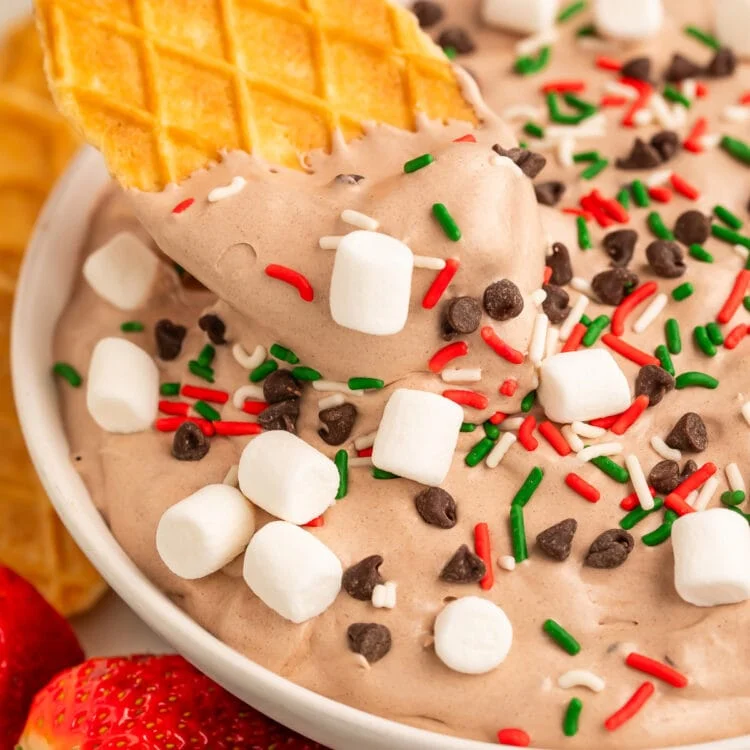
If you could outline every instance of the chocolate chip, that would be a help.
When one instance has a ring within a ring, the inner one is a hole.
[[[491,284],[484,290],[483,301],[485,310],[489,316],[495,320],[504,321],[517,317],[524,310],[524,301],[519,289],[513,282],[507,279],[502,279]]]
[[[656,275],[665,278],[676,278],[681,276],[685,273],[686,269],[682,250],[678,244],[672,241],[662,240],[656,240],[649,245],[646,250],[647,261]]]
[[[300,398],[302,391],[301,386],[289,370],[279,369],[267,376],[263,382],[263,392],[265,401],[272,405],[286,400]]]
[[[342,586],[347,593],[354,598],[361,601],[370,601],[375,586],[385,582],[379,572],[379,568],[383,563],[383,557],[379,555],[371,555],[350,567],[343,573]]]
[[[226,329],[226,325],[220,317],[214,314],[206,314],[199,319],[198,324],[201,329],[207,334],[210,341],[216,345],[225,345],[227,342],[225,337]]]
[[[681,242],[687,245],[696,244],[702,244],[707,240],[710,235],[711,229],[711,222],[710,217],[697,210],[688,210],[680,215],[677,220],[674,229],[675,237]]]
[[[389,653],[392,643],[390,630],[384,625],[373,623],[354,623],[346,630],[350,649],[354,652],[363,656],[371,664],[378,661]]]
[[[172,454],[177,460],[184,461],[198,461],[205,457],[209,451],[210,445],[209,440],[195,423],[191,422],[185,422],[179,426],[174,435],[172,447]]]
[[[648,82],[651,74],[651,60],[647,57],[637,57],[629,60],[624,63],[621,69],[620,73],[623,77]]]
[[[319,435],[323,441],[329,445],[336,446],[343,444],[350,436],[358,414],[357,408],[352,403],[346,403],[326,409],[319,412],[319,418],[324,427],[319,430]]]
[[[572,545],[572,541],[577,529],[577,520],[570,518],[562,521],[548,528],[536,536],[537,545],[546,555],[555,560],[559,561],[563,561],[569,557]]]
[[[652,169],[662,164],[662,159],[660,153],[651,145],[646,143],[640,138],[636,138],[634,143],[628,156],[624,158],[619,158],[615,161],[617,167],[624,170],[639,170]]]
[[[665,130],[657,133],[651,138],[650,142],[651,146],[657,150],[662,158],[663,162],[667,162],[679,151],[680,141],[678,134],[673,131]]]
[[[629,264],[633,256],[638,236],[636,231],[629,229],[623,229],[611,232],[606,235],[603,240],[604,250],[611,260],[613,265],[617,267],[624,267]]]
[[[366,178],[362,175],[354,174],[340,174],[336,176],[335,181],[336,183],[348,185],[356,185],[360,182]]]
[[[458,55],[469,54],[475,50],[476,46],[472,38],[466,30],[460,27],[450,27],[442,31],[438,38],[438,43],[443,49],[450,48],[454,49]]]
[[[675,461],[669,460],[663,460],[655,465],[651,470],[648,476],[648,483],[655,489],[657,493],[665,495],[670,493],[681,483],[681,474],[679,465]]]
[[[605,304],[616,306],[620,304],[632,288],[638,284],[638,276],[633,272],[626,268],[620,267],[616,267],[600,273],[593,277],[591,284],[592,288],[600,300]]]
[[[654,406],[661,402],[664,396],[675,387],[675,381],[672,375],[658,365],[646,365],[639,370],[635,384],[635,396],[647,395],[649,400],[649,407]]]
[[[665,441],[668,446],[682,451],[699,452],[705,450],[708,445],[708,436],[705,424],[700,416],[696,413],[692,412],[688,412],[681,417],[670,432]]]
[[[465,544],[460,546],[453,556],[445,565],[439,575],[440,580],[450,583],[474,583],[480,581],[486,573],[486,566],[482,559],[475,554]]]
[[[684,481],[697,471],[698,465],[694,460],[690,459],[685,462],[683,466],[680,477],[681,477],[681,481]]]
[[[534,185],[535,194],[538,203],[547,206],[553,207],[557,205],[562,198],[566,191],[566,186],[563,182],[557,181],[550,181],[541,183]]]
[[[624,563],[634,546],[634,539],[629,533],[621,529],[611,529],[600,534],[592,544],[586,556],[584,564],[590,567],[602,569],[610,569],[618,567]]]
[[[568,249],[563,243],[555,242],[552,246],[551,253],[546,256],[545,264],[553,270],[549,280],[549,283],[559,286],[563,286],[569,283],[573,277],[573,272]]]
[[[296,424],[300,409],[300,398],[294,398],[269,405],[258,417],[258,423],[263,429],[268,431],[279,430],[284,430],[296,435]]]
[[[550,284],[544,284],[543,289],[547,295],[542,305],[543,312],[546,314],[552,324],[557,324],[563,322],[568,316],[570,312],[569,295],[566,290],[556,285]]]
[[[420,492],[415,499],[415,505],[418,513],[426,523],[444,529],[453,528],[457,522],[457,507],[454,499],[449,493],[439,487],[430,487]]]
[[[492,149],[499,155],[511,159],[521,170],[529,178],[533,179],[543,170],[546,165],[546,158],[538,153],[516,147],[505,149],[498,144],[495,144]]]
[[[481,322],[482,310],[481,304],[477,299],[467,296],[463,296],[451,300],[447,307],[445,320],[451,331],[460,334],[470,334],[477,330]]]
[[[440,22],[444,16],[444,12],[442,8],[438,3],[427,0],[418,0],[412,6],[412,11],[416,16],[421,28],[429,28]]]
[[[176,359],[181,353],[183,342],[187,333],[186,327],[175,323],[167,319],[162,319],[155,325],[155,333],[157,352],[159,358],[166,361],[171,361]]]
[[[728,77],[734,74],[737,66],[737,59],[732,49],[728,48],[721,48],[716,53],[706,68],[706,73],[710,76],[715,78]]]
[[[664,74],[665,80],[669,82],[680,82],[689,78],[695,78],[701,75],[704,71],[703,67],[676,52],[673,56],[669,66]]]

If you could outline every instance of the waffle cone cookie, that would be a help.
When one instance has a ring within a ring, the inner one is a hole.
[[[112,172],[124,186],[155,192],[216,161],[224,151],[243,150],[272,163],[299,169],[304,168],[304,154],[317,149],[331,150],[338,131],[348,141],[361,136],[363,123],[378,122],[413,131],[421,114],[431,119],[477,121],[474,111],[464,98],[454,71],[441,50],[420,30],[412,14],[387,0],[226,0],[190,3],[171,0],[38,0],[37,14],[45,50],[48,75],[57,104],[89,141],[103,152]]]

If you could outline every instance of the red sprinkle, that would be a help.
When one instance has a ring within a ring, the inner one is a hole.
[[[494,352],[509,362],[517,365],[523,363],[524,359],[524,355],[510,346],[500,338],[491,326],[486,326],[481,329],[481,337]]]
[[[624,510],[629,511],[633,510],[640,505],[639,498],[635,492],[622,499],[620,502],[620,507]],[[649,491],[652,497],[656,497],[656,492],[654,488],[649,486]]]
[[[282,265],[274,264],[269,264],[265,269],[265,273],[270,277],[279,280],[296,288],[302,300],[308,302],[312,302],[314,298],[314,292],[310,283],[304,275],[292,269]]]
[[[492,425],[497,425],[501,423],[506,419],[508,415],[500,411],[496,411],[488,420]]]
[[[571,472],[565,478],[565,484],[574,491],[586,500],[592,503],[597,503],[601,496],[599,490],[581,478],[578,474]]]
[[[433,355],[428,364],[430,370],[435,373],[441,372],[450,361],[459,357],[466,356],[468,352],[468,343],[460,341],[445,346]]]
[[[171,415],[185,417],[189,414],[190,404],[183,402],[177,402],[165,400],[160,400],[158,406],[160,412]]]
[[[584,324],[579,322],[573,328],[567,340],[561,350],[561,352],[565,352],[576,351],[579,347],[582,341],[582,340],[588,329]]]
[[[596,60],[596,65],[599,69],[619,72],[623,66],[621,62],[613,58],[605,56],[599,56]]]
[[[508,397],[512,397],[515,393],[518,387],[518,381],[513,378],[508,378],[500,385],[499,392],[503,395]]]
[[[600,194],[599,190],[592,191],[592,196],[597,200],[604,211],[613,219],[619,223],[628,223],[630,220],[630,216],[623,206],[616,200],[606,198]]]
[[[476,137],[472,134],[467,134],[463,136],[455,139],[454,139],[453,143],[464,143],[468,142],[472,143],[476,143]]]
[[[673,194],[669,188],[661,186],[656,186],[649,188],[648,193],[652,199],[660,203],[667,204],[672,200]]]
[[[580,93],[586,90],[586,82],[577,78],[576,80],[565,80],[553,81],[543,85],[542,88],[542,92],[546,94],[551,93]]]
[[[625,331],[625,322],[634,309],[649,297],[656,293],[658,286],[656,282],[647,282],[638,287],[625,298],[615,310],[612,316],[611,323],[611,332],[616,336],[621,336]]]
[[[443,391],[442,396],[460,405],[481,410],[486,409],[489,403],[488,397],[480,393],[470,390],[451,389]]]
[[[262,428],[258,423],[251,422],[214,421],[213,424],[217,435],[230,436],[256,435],[262,433]]]
[[[581,197],[580,202],[582,208],[589,212],[602,228],[609,228],[614,222],[596,199],[591,195]]]
[[[438,273],[423,299],[422,304],[423,308],[428,309],[434,308],[458,271],[461,262],[455,258],[450,258],[446,260],[446,266]]]
[[[637,397],[628,409],[623,412],[617,419],[610,428],[613,433],[617,435],[623,435],[638,419],[642,415],[649,405],[649,397],[644,394]]]
[[[670,495],[676,495],[683,499],[687,497],[689,493],[703,485],[712,475],[716,473],[717,469],[716,465],[712,462],[708,462],[701,467],[681,483]]]
[[[607,730],[614,731],[638,713],[655,691],[655,687],[652,682],[648,681],[642,684],[622,707],[605,720],[604,725]]]
[[[157,419],[154,426],[158,431],[165,432],[175,432],[184,422],[191,422],[197,424],[203,433],[207,436],[213,436],[216,431],[213,423],[208,420],[197,418],[190,418],[175,416]]]
[[[621,412],[620,414],[614,415],[588,420],[588,424],[592,426],[599,427],[605,429],[609,429],[617,420],[621,416]]]
[[[373,453],[373,447],[370,447],[359,450],[357,453],[358,457],[364,458],[365,457],[371,457]]]
[[[324,517],[322,515],[313,519],[309,522],[303,525],[303,527],[308,528],[315,528],[320,527],[325,525]]]
[[[700,142],[700,138],[705,135],[708,129],[708,122],[705,117],[701,117],[696,122],[684,143],[683,144],[686,149],[694,153],[702,153],[704,149]]]
[[[681,516],[695,512],[695,509],[686,502],[687,501],[673,492],[668,495],[665,499],[665,507],[669,508]]]
[[[475,526],[474,535],[475,553],[485,562],[486,572],[484,576],[480,581],[480,585],[483,590],[490,590],[494,584],[494,570],[492,558],[491,544],[488,525],[485,523],[480,523]]]
[[[724,343],[725,348],[732,350],[737,347],[743,338],[747,335],[750,328],[747,324],[739,324],[729,332]]]
[[[706,84],[702,82],[697,82],[696,87],[696,98],[704,98],[708,96],[709,90]]]
[[[556,425],[548,421],[544,421],[540,423],[538,428],[540,433],[550,444],[557,453],[563,457],[568,456],[571,452],[571,448]]]
[[[656,357],[645,352],[629,344],[611,333],[603,335],[601,340],[607,346],[617,353],[642,367],[646,365],[660,365],[660,361]]]
[[[242,411],[248,414],[257,415],[263,412],[269,405],[266,401],[246,400],[242,407]]]
[[[195,202],[195,198],[188,198],[176,205],[172,210],[172,214],[178,215],[182,213],[192,206]]]
[[[622,121],[622,125],[626,127],[635,127],[635,114],[649,104],[653,91],[651,85],[645,82],[634,79],[624,78],[619,82],[636,89],[639,93],[636,99],[627,110]]]
[[[600,107],[617,107],[626,105],[629,101],[626,97],[613,95],[604,95],[600,101]]]
[[[675,687],[680,688],[686,687],[688,683],[687,677],[668,665],[632,651],[626,658],[626,664],[631,667],[641,671],[665,682]]]
[[[543,276],[543,282],[544,284],[548,284],[552,275],[553,271],[553,269],[549,266],[545,266]]]
[[[532,433],[536,427],[536,418],[529,414],[524,420],[519,429],[518,434],[518,442],[529,452],[536,450],[538,446],[538,442]]]
[[[562,208],[562,213],[577,216],[583,217],[586,222],[590,222],[594,217],[587,211],[578,208],[572,207]]]
[[[750,92],[745,92],[740,98],[740,104],[745,105],[750,105]]]
[[[497,736],[499,744],[518,747],[528,747],[531,741],[530,736],[524,730],[517,728],[505,728],[498,731]]]
[[[697,200],[700,196],[699,191],[692,185],[683,178],[675,173],[672,173],[670,180],[672,187],[677,192],[690,200]]]
[[[725,324],[729,322],[736,312],[741,304],[747,292],[748,284],[750,284],[750,270],[742,269],[737,276],[733,288],[723,306],[717,317],[717,322],[721,324]]]
[[[181,390],[181,394],[186,397],[215,403],[224,404],[228,401],[229,396],[227,392],[218,390],[189,385],[184,385]]]

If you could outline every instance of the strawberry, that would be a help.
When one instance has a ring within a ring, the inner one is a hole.
[[[70,626],[26,580],[8,568],[0,566],[0,748],[11,748],[20,735],[33,697],[56,673],[82,661],[85,657]]]
[[[142,750],[199,750],[205,747],[214,750],[323,750],[321,746],[290,731],[247,706],[199,672],[181,657],[173,656],[139,656],[90,660],[58,676],[36,696],[20,744],[21,750],[114,750],[119,747]]]

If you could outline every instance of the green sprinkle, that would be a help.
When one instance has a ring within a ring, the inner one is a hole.
[[[160,385],[160,394],[164,396],[175,396],[179,395],[180,389],[180,383],[174,382],[165,382]]]
[[[322,374],[313,368],[304,366],[293,367],[292,374],[298,380],[306,382],[313,382],[322,379]]]
[[[654,498],[654,508],[650,510],[646,510],[639,506],[624,516],[619,523],[620,527],[625,530],[630,530],[647,517],[662,508],[664,504],[663,498],[658,498]]]
[[[630,208],[630,192],[627,188],[623,188],[618,192],[617,196],[617,200],[626,210]]]
[[[585,218],[582,216],[576,216],[579,249],[584,250],[592,249],[592,244],[587,224]]]
[[[215,421],[220,420],[220,413],[209,404],[207,402],[198,400],[193,406],[196,412],[209,421]]]
[[[658,345],[655,350],[655,355],[659,360],[662,368],[674,377],[675,374],[675,370],[669,351],[665,345]]]
[[[675,301],[682,301],[686,299],[691,296],[694,292],[694,288],[693,284],[689,282],[685,282],[675,288],[672,292],[672,296]]]
[[[194,375],[210,383],[214,383],[214,372],[211,367],[203,365],[199,362],[195,360],[191,360],[188,364],[189,371]]]
[[[743,299],[743,304],[746,310],[750,311],[750,294]]]
[[[587,327],[591,325],[592,321],[588,316],[584,314],[580,318],[579,322]]]
[[[641,541],[648,546],[657,546],[665,542],[671,535],[671,529],[674,522],[679,516],[674,510],[667,509],[664,516],[664,522],[655,530],[642,536]]]
[[[517,563],[520,563],[528,559],[528,554],[523,507],[519,505],[511,505],[510,510],[510,516],[511,534],[514,556]]]
[[[197,360],[199,364],[205,367],[210,367],[212,364],[215,357],[216,349],[210,344],[206,344],[203,348],[198,356]]]
[[[680,389],[691,387],[700,387],[708,389],[716,389],[720,382],[715,378],[705,373],[692,371],[680,374],[675,381],[675,388]]]
[[[675,87],[669,83],[665,88],[663,94],[664,98],[672,102],[682,104],[685,108],[690,109],[691,105],[691,101]]]
[[[545,46],[540,51],[537,57],[526,56],[518,58],[515,62],[514,67],[516,72],[521,75],[529,75],[540,72],[548,66],[551,55],[551,46]]]
[[[713,357],[717,354],[716,349],[709,337],[705,327],[701,326],[696,326],[693,332],[694,339],[699,348],[708,356]]]
[[[572,156],[574,163],[579,163],[599,161],[601,157],[599,151],[592,151],[580,152]]]
[[[733,138],[725,135],[720,142],[721,147],[732,157],[746,164],[750,164],[750,145],[739,139]]]
[[[585,37],[590,37],[596,35],[596,29],[594,24],[586,24],[576,29],[576,37],[580,38]]]
[[[539,138],[543,138],[545,132],[543,128],[537,124],[529,121],[525,124],[523,129],[525,133],[533,137]]]
[[[685,33],[693,37],[707,46],[715,50],[719,50],[721,46],[720,42],[714,37],[708,33],[692,25],[689,25],[684,28]]]
[[[474,423],[463,422],[460,429],[461,433],[471,433],[476,430],[478,425]]]
[[[348,380],[348,387],[352,390],[381,390],[385,385],[384,381],[380,379],[367,377],[353,377]]]
[[[409,174],[417,171],[429,165],[434,162],[434,158],[431,154],[427,153],[406,162],[403,168],[405,173]]]
[[[578,733],[579,723],[579,719],[583,706],[582,701],[578,698],[573,698],[569,703],[564,716],[563,725],[563,731],[565,736],[570,737],[574,736]]]
[[[547,619],[543,625],[543,630],[564,650],[571,655],[575,655],[580,652],[581,646],[575,638],[557,622],[551,619]]]
[[[723,222],[729,226],[732,230],[739,230],[743,225],[743,221],[728,209],[721,205],[714,206],[714,214]]]
[[[714,257],[707,251],[701,246],[697,244],[691,244],[689,247],[689,252],[690,256],[702,262],[710,263],[714,263]]]
[[[521,402],[521,409],[523,413],[528,413],[532,408],[536,400],[536,389],[526,394]]]
[[[131,333],[142,332],[145,327],[143,323],[139,321],[128,321],[121,324],[120,328],[123,333]]]
[[[458,55],[456,48],[452,46],[447,46],[443,48],[444,55],[450,60],[455,60]]]
[[[562,112],[560,108],[559,97],[556,92],[549,92],[546,96],[546,102],[548,107],[550,119],[556,123],[566,125],[578,125],[585,119],[591,114],[579,110],[577,114],[566,114]]]
[[[390,472],[383,470],[374,467],[372,471],[372,475],[375,479],[382,480],[387,480],[400,478],[399,476]]]
[[[584,346],[589,347],[595,343],[610,323],[610,318],[605,315],[600,315],[590,324],[587,331],[584,335],[582,342]]]
[[[257,367],[250,373],[249,378],[251,382],[259,382],[278,369],[278,364],[273,360],[267,360]]]
[[[721,502],[729,506],[736,506],[744,502],[746,495],[742,490],[736,490],[734,491],[727,491],[721,494]]]
[[[525,140],[521,140],[520,142],[519,140],[519,147],[523,149],[527,149],[528,148],[528,144]]]
[[[742,235],[735,231],[721,225],[713,223],[711,229],[713,236],[721,240],[734,245],[740,245],[750,250],[750,238]]]
[[[602,159],[588,166],[580,175],[581,179],[589,180],[593,179],[609,166],[609,161],[606,159]]]
[[[679,323],[675,318],[669,318],[665,324],[665,332],[668,350],[669,350],[670,354],[676,355],[681,353],[682,349],[682,344]]]
[[[640,180],[636,180],[632,183],[631,187],[635,204],[639,207],[645,208],[650,206],[651,201],[645,184]]]
[[[565,92],[563,96],[564,101],[570,106],[582,112],[588,117],[594,114],[598,111],[598,107],[591,103],[582,99],[572,92]]]
[[[720,327],[717,323],[713,322],[708,322],[705,327],[709,338],[712,344],[716,346],[721,346],[724,342],[724,337]]]
[[[348,491],[348,454],[346,450],[342,449],[337,452],[334,459],[339,475],[339,481],[338,490],[335,499],[339,500],[345,497]]]
[[[466,465],[470,467],[475,467],[488,455],[494,446],[495,442],[494,440],[488,437],[484,437],[477,443],[473,447],[470,452],[466,455],[465,460]]]
[[[461,232],[455,221],[444,204],[440,203],[435,203],[432,207],[432,213],[440,224],[447,237],[454,242],[458,242],[461,238]]]
[[[538,466],[532,469],[511,502],[515,506],[525,507],[528,503],[540,485],[544,477],[544,471]]]
[[[590,462],[606,474],[619,483],[624,484],[629,481],[629,473],[625,467],[619,465],[610,458],[606,456],[600,456],[590,460]]]
[[[291,364],[296,364],[300,361],[298,356],[291,350],[275,342],[270,348],[270,352],[271,356]]]
[[[79,388],[83,381],[82,377],[72,365],[64,362],[56,362],[53,367],[53,373],[65,379],[73,388]]]
[[[673,241],[675,239],[673,233],[665,226],[659,212],[653,211],[649,213],[647,220],[649,227],[656,237],[663,240]]]
[[[495,441],[499,439],[500,435],[500,431],[499,427],[488,420],[489,421],[484,422],[484,430],[487,437]]]
[[[579,0],[576,2],[572,2],[560,11],[557,17],[557,22],[562,23],[569,20],[587,8],[585,0]]]
[[[184,276],[185,272],[185,269],[180,265],[176,263],[173,264],[176,274],[180,277]]]
[[[750,514],[746,514],[741,511],[738,507],[734,506],[727,506],[727,510],[728,509],[739,514],[740,515],[750,524]]]

